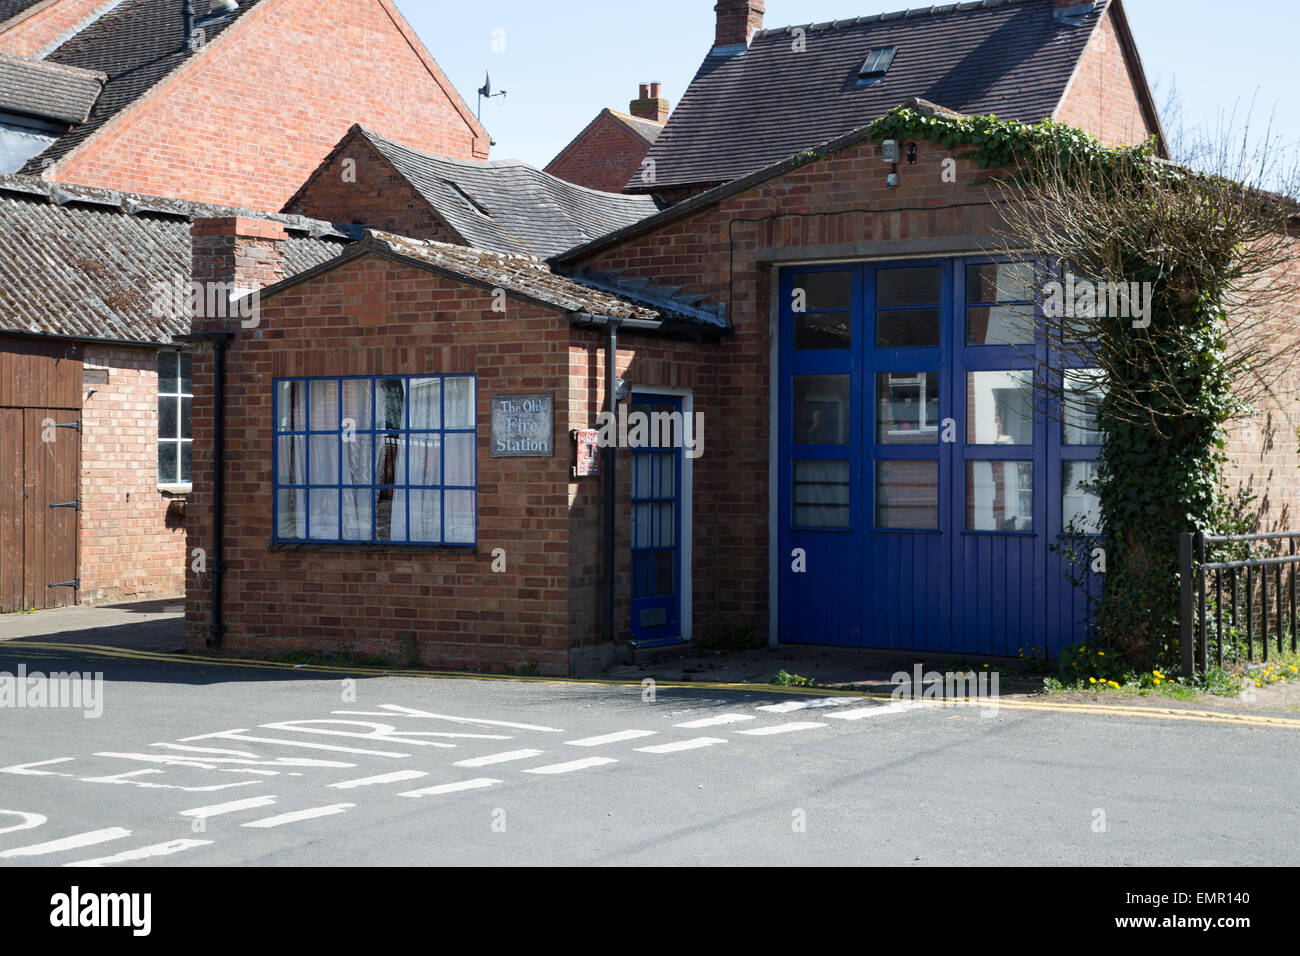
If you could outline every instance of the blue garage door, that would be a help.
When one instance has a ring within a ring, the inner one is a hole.
[[[1098,452],[1088,404],[1090,378],[1085,370],[1059,368],[1036,333],[1030,269],[983,258],[804,267],[783,272],[780,356],[779,637],[784,642],[1014,655],[1032,647],[1052,651],[1081,637],[1087,597],[1065,574],[1065,526],[1090,531],[1096,507],[1087,484]],[[1046,375],[1075,389],[1081,400],[1064,415],[1046,409],[1040,382]]]

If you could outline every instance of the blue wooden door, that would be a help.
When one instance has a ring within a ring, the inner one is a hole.
[[[1038,377],[1055,373],[1034,321],[1033,276],[1020,266],[980,258],[801,267],[783,272],[779,391],[778,629],[784,642],[1013,655],[1025,648],[1057,647],[1079,637],[1078,594],[1060,583],[1061,562],[1053,557],[1063,521],[1095,464],[1095,446],[1067,442],[1093,433],[1063,431],[1060,416],[1045,409]]]
[[[682,460],[683,450],[679,444],[668,446],[630,448],[632,547],[631,627],[633,642],[642,647],[681,639],[682,634],[681,545],[683,518],[681,504]],[[635,394],[630,399],[629,422],[636,414],[645,415],[652,424],[667,420],[664,416],[682,415],[681,397]],[[650,433],[664,435],[663,430],[656,427]]]

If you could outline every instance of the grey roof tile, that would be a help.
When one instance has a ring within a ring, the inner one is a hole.
[[[0,110],[7,110],[71,124],[79,124],[87,119],[107,79],[104,73],[44,61],[27,59],[0,53]]]
[[[22,13],[32,7],[42,2],[42,0],[0,0],[0,24]]]
[[[349,241],[330,225],[296,217],[50,183],[28,176],[0,175],[0,332],[144,343],[168,344],[189,331],[189,317],[182,309],[158,307],[152,292],[159,282],[175,289],[187,289],[191,274],[190,228],[194,217],[243,215],[282,222],[290,232],[284,249],[286,274],[296,275],[339,255]]]
[[[747,50],[727,55],[709,54],[646,157],[655,163],[655,184],[649,187],[637,175],[626,188],[641,192],[730,181],[872,122],[909,97],[923,98],[967,114],[994,114],[1004,119],[1035,121],[1051,116],[1059,105],[1080,56],[1109,0],[1104,0],[1077,25],[1062,24],[1053,15],[1053,0],[978,0],[972,3],[915,9],[822,24],[766,30],[756,34]],[[858,85],[858,72],[870,49],[896,45],[899,50],[884,80],[873,85]],[[795,52],[795,29],[803,30],[804,52]]]

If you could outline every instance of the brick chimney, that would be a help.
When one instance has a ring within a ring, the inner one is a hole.
[[[193,331],[233,331],[241,326],[252,329],[256,323],[256,301],[230,302],[241,294],[261,289],[284,279],[284,244],[288,235],[281,224],[263,220],[235,217],[231,218],[195,218],[191,228],[192,254],[192,273]]]
[[[639,98],[630,102],[630,115],[660,124],[666,123],[669,113],[669,101],[661,96],[661,83],[640,84]]]
[[[748,45],[753,34],[762,29],[765,10],[764,0],[718,0],[715,6],[716,18],[716,28],[715,47],[726,47],[738,45]]]

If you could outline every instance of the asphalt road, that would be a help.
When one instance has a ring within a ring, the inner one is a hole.
[[[1300,775],[1298,728],[1001,707],[991,718],[975,707],[902,708],[882,702],[730,690],[657,688],[652,701],[637,687],[569,683],[365,676],[345,683],[346,675],[84,656],[76,649],[42,650],[0,642],[0,674],[78,670],[103,674],[103,713],[96,719],[70,708],[0,708],[0,866],[97,864],[126,866],[543,864],[1202,865],[1300,864],[1296,822]]]

